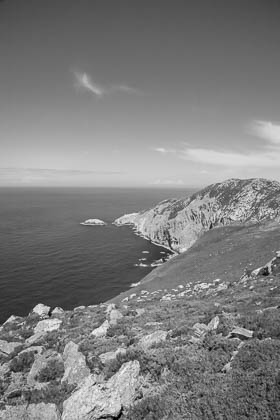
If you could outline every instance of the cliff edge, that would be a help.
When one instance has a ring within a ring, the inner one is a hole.
[[[202,234],[216,227],[244,223],[252,223],[280,219],[280,182],[258,178],[245,180],[237,179],[230,179],[220,183],[213,184],[192,195],[181,199],[174,199],[164,200],[151,209],[122,216],[114,221],[116,226],[132,225],[137,233],[157,244],[168,248],[176,252],[181,253],[191,247]]]

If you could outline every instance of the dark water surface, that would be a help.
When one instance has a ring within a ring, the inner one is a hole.
[[[137,236],[127,227],[118,228],[110,224],[116,218],[124,214],[151,207],[165,198],[187,196],[189,191],[185,190],[142,189],[60,188],[0,188],[0,322],[5,321],[10,314],[25,315],[39,302],[68,309],[81,305],[95,304],[106,300],[127,289],[131,283],[137,282],[150,271],[151,267],[143,268],[133,266],[142,256],[147,257],[149,263],[160,257],[162,249]],[[79,224],[87,218],[99,218],[109,223],[107,226],[86,227]],[[141,254],[146,249],[150,254]]]

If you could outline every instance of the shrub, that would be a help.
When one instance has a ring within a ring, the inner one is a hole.
[[[42,369],[41,369],[39,373],[35,379],[39,382],[47,382],[52,381],[58,379],[62,377],[64,373],[64,366],[63,362],[57,359],[51,359],[47,365],[47,366]]]
[[[29,371],[34,361],[34,353],[32,352],[25,352],[20,354],[16,357],[10,362],[10,369],[14,372],[25,372]]]

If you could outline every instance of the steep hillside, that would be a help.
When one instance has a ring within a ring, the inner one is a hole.
[[[180,253],[191,247],[204,232],[216,227],[249,222],[253,223],[268,220],[280,220],[280,186],[279,182],[262,179],[253,179],[247,180],[231,179],[224,182],[211,185],[189,197],[180,199],[172,199],[163,201],[153,208],[148,210],[123,216],[115,220],[116,226],[132,225],[138,234],[158,244]]]

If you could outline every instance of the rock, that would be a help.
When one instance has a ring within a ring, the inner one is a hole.
[[[35,333],[39,333],[44,332],[44,333],[52,331],[57,330],[59,329],[62,322],[60,319],[59,319],[53,318],[55,319],[48,319],[39,321],[34,330]]]
[[[17,348],[21,346],[23,344],[20,342],[9,342],[0,339],[0,354],[9,355],[15,351],[16,349]]]
[[[249,339],[253,337],[253,332],[254,331],[239,327],[235,327],[230,333],[227,337],[229,338],[232,337],[237,337],[241,339]]]
[[[108,328],[109,330],[110,325],[108,321],[109,320],[105,320],[101,326],[95,329],[91,332],[91,335],[95,336],[96,338],[105,337],[107,333]]]
[[[220,317],[216,316],[208,323],[207,327],[208,331],[211,331],[216,330],[219,324],[219,318]]]
[[[55,315],[60,315],[64,313],[64,310],[60,307],[56,307],[52,310],[51,314],[52,316]]]
[[[44,317],[49,316],[51,307],[45,305],[41,303],[39,303],[33,308],[32,312],[37,314],[42,317]]]
[[[63,354],[65,372],[63,377],[61,381],[70,384],[80,384],[86,377],[90,375],[90,370],[87,366],[85,357],[82,353],[78,351],[78,345],[71,341],[65,346]]]
[[[96,219],[88,219],[81,223],[80,223],[81,225],[90,226],[103,226],[107,224],[103,221],[104,220],[98,219],[94,218]]]
[[[43,353],[44,347],[42,346],[33,346],[29,347],[25,349],[18,353],[18,356],[22,354],[31,352],[35,354],[41,355]]]
[[[63,364],[63,360],[60,354],[52,350],[46,350],[42,355],[38,355],[35,359],[33,364],[27,377],[27,385],[32,386],[36,385],[37,387],[41,385],[37,382],[37,380],[38,375],[40,375],[41,371],[48,367],[54,361],[61,365]]]
[[[159,330],[152,333],[141,338],[138,344],[144,351],[148,350],[150,347],[161,342],[165,341],[168,333],[167,332],[162,330]]]
[[[107,352],[99,355],[99,357],[103,364],[109,363],[110,362],[116,359],[118,355],[125,355],[126,353],[126,349],[122,348],[119,348],[115,351]]]
[[[138,361],[131,361],[122,365],[119,371],[104,384],[96,384],[95,378],[91,375],[86,379],[79,389],[70,396],[63,404],[63,411],[62,420],[91,420],[105,418],[117,418],[120,414],[123,408],[128,408],[134,401],[139,377],[140,365]]]
[[[106,307],[105,313],[109,315],[109,314],[112,310],[116,308],[116,305],[114,303],[110,303],[109,305],[108,303],[107,309]]]
[[[11,372],[10,381],[10,383],[5,393],[5,397],[8,398],[12,398],[16,397],[21,396],[23,389],[24,391],[25,379],[23,373],[19,372]]]
[[[143,308],[136,308],[136,311],[137,315],[135,316],[140,316],[144,314],[145,313],[145,309]]]
[[[10,371],[9,363],[5,363],[1,365],[0,366],[0,379],[4,377],[4,375]]]
[[[196,336],[200,337],[205,334],[208,330],[208,326],[206,324],[202,323],[197,323],[193,325],[193,328]]]
[[[23,318],[19,316],[11,315],[4,323],[3,325],[5,325],[9,323],[21,323],[25,320]]]
[[[74,308],[74,312],[82,311],[82,310],[86,309],[86,306],[82,305],[79,306]]]
[[[4,410],[0,411],[0,420],[60,420],[61,416],[58,409],[55,404],[50,404],[41,403],[37,404],[30,404],[14,406],[7,406]]]
[[[30,345],[32,345],[38,342],[44,337],[46,333],[41,331],[42,332],[38,332],[31,336],[25,340],[25,344]]]
[[[122,314],[119,310],[115,309],[114,310],[113,308],[109,314],[109,321],[110,325],[114,326],[115,325],[117,324],[118,320],[119,320],[124,317],[123,316]]]

